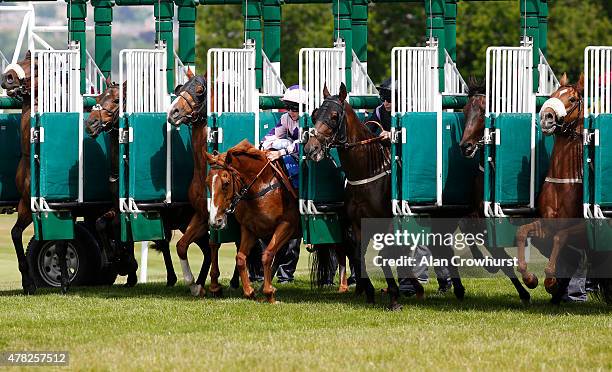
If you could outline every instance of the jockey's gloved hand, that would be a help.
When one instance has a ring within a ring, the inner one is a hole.
[[[274,161],[278,159],[283,156],[283,155],[282,151],[277,151],[271,150],[273,151],[268,151],[266,155],[269,161]]]

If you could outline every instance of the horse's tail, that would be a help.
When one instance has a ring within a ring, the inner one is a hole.
[[[310,269],[310,275],[311,287],[322,288],[328,281],[332,274],[333,266],[331,247],[326,245],[320,246],[313,246],[313,248],[308,250],[311,252]]]

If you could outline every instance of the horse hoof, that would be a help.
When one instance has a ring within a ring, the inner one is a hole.
[[[528,297],[520,297],[521,303],[525,306],[527,306],[531,304],[531,300],[530,296],[526,296]]]
[[[415,294],[415,298],[420,301],[424,300],[425,296],[425,292],[423,287],[422,286],[419,290],[418,288]]]
[[[166,287],[172,287],[176,284],[177,280],[177,278],[174,274],[174,276],[169,276],[167,279]]]
[[[25,295],[32,295],[36,293],[37,288],[34,282],[31,282],[27,283],[22,283],[23,291]]]
[[[342,285],[341,285],[338,290],[338,293],[344,293],[348,292],[348,286]]]
[[[386,288],[382,288],[381,290],[381,294],[385,295],[387,294],[389,290],[387,286]]]
[[[544,284],[546,291],[553,296],[556,295],[559,289],[558,283],[556,279],[557,278],[552,277],[550,278],[546,278]]]
[[[239,287],[239,281],[237,280],[231,280],[229,284],[230,284],[230,288],[234,289],[238,289]]]
[[[527,288],[531,289],[535,289],[538,285],[539,281],[538,282],[538,277],[534,274],[532,273],[528,275],[530,276],[524,277],[523,276],[523,281]]]
[[[403,307],[401,304],[397,303],[393,303],[388,306],[388,310],[393,311],[400,311],[404,308]]]
[[[461,301],[463,301],[465,297],[465,288],[463,287],[459,287],[455,286],[454,289],[454,293],[457,299]]]
[[[249,300],[256,300],[256,297],[255,290],[252,289],[250,293],[247,294],[246,292],[244,295],[244,297]]]
[[[357,297],[361,296],[364,292],[365,291],[363,287],[364,286],[356,285],[355,292],[355,296]]]
[[[222,298],[223,296],[223,292],[222,287],[217,287],[219,288],[212,290],[214,289],[209,289],[209,290],[211,297],[216,298]]]

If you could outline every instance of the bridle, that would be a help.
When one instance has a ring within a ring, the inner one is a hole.
[[[474,144],[475,147],[474,154],[482,148],[486,141],[485,134],[483,131],[483,134],[481,138],[477,141]],[[477,94],[473,94],[469,97],[482,97],[486,99],[486,95],[481,93],[475,93]]]
[[[355,142],[347,142],[346,127],[346,111],[343,103],[335,95],[324,99],[319,109],[314,111],[312,117],[313,124],[319,121],[331,130],[333,134],[331,137],[326,136],[321,133],[314,127],[309,128],[308,132],[309,136],[315,137],[319,142],[325,154],[329,154],[329,149],[334,147],[338,148],[347,149],[372,143],[381,141],[384,137],[375,137]],[[331,105],[338,107],[338,118],[334,121],[331,120],[331,113],[328,113],[331,109]],[[326,113],[328,117],[323,121],[317,119]],[[371,122],[379,126],[382,131],[382,126],[377,121],[370,121],[363,124]]]
[[[567,112],[565,116],[560,118],[553,124],[555,132],[561,135],[573,140],[577,139],[583,135],[574,131],[579,122],[582,118],[583,106],[583,98],[579,93],[579,99],[576,101],[574,103]],[[576,110],[579,109],[578,114],[575,119],[569,122],[566,122],[566,118],[570,117]],[[573,89],[577,91],[574,86],[569,86]]]
[[[177,94],[177,98],[182,98],[191,109],[191,114],[187,115],[180,115],[178,119],[188,119],[186,123],[189,125],[196,123],[206,118],[206,108],[205,99],[201,98],[206,95],[206,89],[202,94],[197,94],[195,90],[196,85],[193,83],[199,82],[201,86],[206,87],[206,83],[201,76],[197,76],[192,80],[188,81],[181,89],[181,91]]]
[[[119,114],[119,103],[114,110],[110,110],[100,104],[96,104],[91,109],[92,115],[94,112],[98,113],[98,120],[101,124],[102,128],[102,131],[107,132],[118,130],[118,127],[114,127],[114,123],[118,122]],[[105,112],[111,115],[111,120],[107,121],[102,121],[102,112]]]
[[[229,172],[231,178],[232,190],[232,198],[230,204],[224,214],[233,214],[239,202],[246,199],[248,192],[267,167],[271,165],[271,161],[267,160],[265,165],[260,170],[257,174],[248,184],[244,182],[243,178],[237,170],[229,164],[220,162],[211,165],[211,169],[224,170]],[[280,187],[280,183],[278,183],[265,189],[258,193],[254,198],[260,197],[264,195],[268,192],[276,188]],[[236,190],[236,182],[240,185],[238,193]]]

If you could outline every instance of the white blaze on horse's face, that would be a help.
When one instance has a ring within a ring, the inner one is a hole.
[[[218,174],[214,174],[211,181],[210,187],[211,195],[211,199],[209,213],[209,222],[210,226],[220,229],[224,228],[227,222],[227,218],[225,214],[225,210],[221,211],[220,199],[222,199],[222,195],[214,191],[222,187],[222,182]]]

